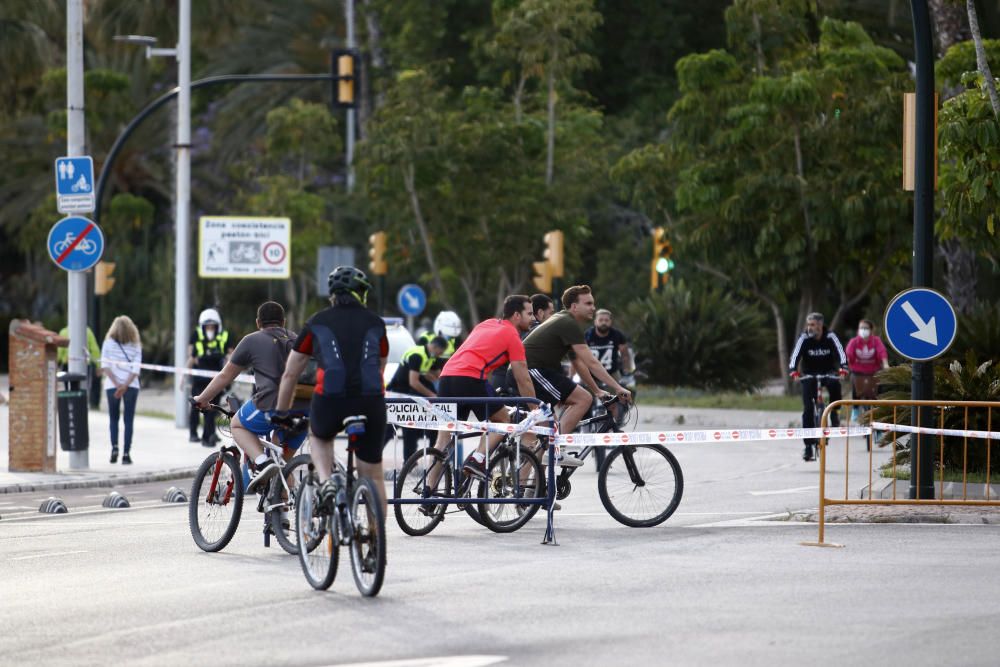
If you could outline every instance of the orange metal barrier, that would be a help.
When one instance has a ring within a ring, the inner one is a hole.
[[[828,444],[826,435],[820,439],[819,454],[820,479],[819,484],[819,529],[817,542],[802,542],[806,546],[839,547],[843,545],[825,542],[825,507],[832,505],[869,505],[980,506],[1000,507],[1000,495],[991,491],[991,445],[1000,439],[1000,432],[993,431],[993,411],[1000,408],[1000,402],[969,401],[897,400],[842,400],[828,405],[822,416],[821,427],[826,428],[834,410],[845,408],[840,426],[850,426],[852,408],[859,407],[864,411],[857,424],[861,426],[875,426],[868,436],[867,470],[862,472],[862,483],[866,472],[868,484],[856,498],[851,498],[851,438],[845,441],[843,462],[844,494],[842,498],[827,497]],[[897,479],[897,462],[900,452],[909,452],[910,461],[902,463],[899,468],[909,467],[920,487],[920,453],[914,432],[918,428],[924,439],[937,438],[936,474],[934,482],[935,498],[909,499],[910,479]],[[979,499],[969,498],[970,439],[975,460],[981,464],[985,450],[985,498]],[[961,493],[959,497],[945,498],[946,449],[953,476],[957,471],[955,458],[961,458]],[[874,484],[884,479],[892,479],[890,497],[874,497]],[[930,424],[920,424],[920,418],[928,407],[934,416]],[[882,477],[881,470],[888,467],[888,477]],[[918,421],[911,425],[911,416],[915,412]],[[897,492],[900,480],[905,484]],[[956,456],[956,449],[960,449],[961,457]],[[905,445],[899,442],[904,438],[908,441]]]

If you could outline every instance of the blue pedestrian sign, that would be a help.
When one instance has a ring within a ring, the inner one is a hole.
[[[402,287],[397,296],[397,304],[401,312],[406,316],[413,317],[420,315],[426,306],[426,294],[420,286],[415,284],[407,284]]]
[[[87,213],[95,211],[95,187],[93,161],[89,155],[78,157],[61,157],[56,159],[55,164],[56,193],[57,197],[57,210],[62,213]]]
[[[88,270],[97,264],[103,254],[104,246],[104,238],[102,232],[94,222],[86,218],[75,216],[62,219],[55,224],[49,234],[47,244],[48,252],[53,261],[62,269],[76,272]]]
[[[934,290],[926,288],[912,288],[895,296],[886,309],[884,327],[886,338],[895,350],[908,359],[915,361],[927,361],[942,355],[953,343],[957,330],[957,319],[954,309],[944,296]]]

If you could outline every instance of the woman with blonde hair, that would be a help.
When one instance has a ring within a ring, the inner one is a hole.
[[[116,463],[118,459],[118,426],[121,403],[124,399],[124,445],[122,464],[132,464],[130,453],[132,441],[135,410],[139,388],[138,380],[142,355],[140,335],[136,326],[128,316],[122,315],[115,318],[108,330],[101,349],[101,359],[102,371],[105,376],[104,387],[107,396],[110,425],[111,449],[110,463]]]

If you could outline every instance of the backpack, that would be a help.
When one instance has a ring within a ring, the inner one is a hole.
[[[316,359],[310,356],[305,367],[298,377],[294,393],[294,399],[310,399],[314,393],[318,366]],[[296,337],[286,330],[282,329],[280,334],[276,334],[273,330],[267,329],[268,333],[282,346],[284,360],[286,361],[294,346]]]

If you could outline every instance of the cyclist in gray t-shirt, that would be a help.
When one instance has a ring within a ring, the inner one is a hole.
[[[256,324],[259,330],[244,337],[237,346],[225,366],[204,391],[193,399],[202,409],[241,373],[252,367],[254,374],[254,392],[250,400],[246,401],[231,421],[231,431],[237,443],[258,466],[246,490],[251,491],[263,480],[269,478],[274,464],[266,465],[269,460],[258,438],[268,437],[274,428],[269,419],[275,412],[278,390],[290,348],[296,336],[285,328],[284,308],[278,303],[269,301],[258,307]],[[296,450],[306,438],[306,432],[289,437],[283,444]],[[308,410],[308,401],[299,401],[293,407],[304,412]]]

